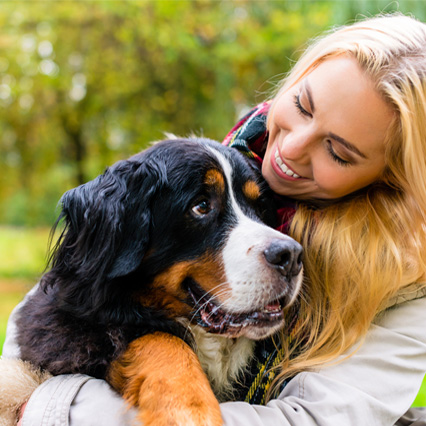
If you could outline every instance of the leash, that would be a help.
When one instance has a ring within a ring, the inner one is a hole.
[[[253,358],[247,371],[241,381],[237,384],[234,396],[234,400],[247,402],[251,404],[264,405],[267,401],[267,395],[277,374],[279,371],[279,367],[284,359],[285,353],[281,343],[281,338],[278,334],[265,340],[257,342],[256,345]],[[285,337],[290,345],[297,331],[300,320],[298,313],[299,308],[295,306],[286,314],[290,324],[286,327],[286,333]],[[278,390],[281,392],[285,386],[292,378],[285,380]]]

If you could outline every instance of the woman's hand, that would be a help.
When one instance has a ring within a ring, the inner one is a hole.
[[[17,426],[22,426],[22,420],[24,412],[25,409],[28,402],[28,401],[21,406],[18,412],[18,421]]]

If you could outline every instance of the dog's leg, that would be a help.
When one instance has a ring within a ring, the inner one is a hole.
[[[118,390],[131,405],[138,407],[140,420],[147,426],[219,426],[223,424],[221,417],[219,405],[212,391],[208,381],[195,354],[187,344],[177,337],[164,333],[160,332],[144,336],[132,342],[122,356],[112,364],[109,374],[108,380],[114,388]]]

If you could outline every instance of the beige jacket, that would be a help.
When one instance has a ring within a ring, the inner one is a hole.
[[[272,401],[266,406],[254,406],[241,402],[229,402],[221,405],[225,426],[285,426],[289,425],[302,426],[365,426],[393,426],[410,406],[415,398],[426,371],[426,296],[412,288],[397,299],[384,311],[370,328],[365,342],[353,356],[335,365],[313,372],[301,373],[292,380],[277,399]],[[134,412],[127,410],[121,398],[103,381],[80,375],[56,376],[43,384],[34,392],[27,406],[23,420],[23,426],[57,426],[61,425],[80,426],[98,425],[106,426],[129,425],[134,424]],[[3,351],[3,356],[19,356],[19,350],[14,341],[13,314],[9,323],[6,342]],[[426,414],[421,421],[399,420],[399,425],[426,425]]]

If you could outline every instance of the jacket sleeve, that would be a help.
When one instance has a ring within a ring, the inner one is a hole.
[[[25,409],[22,421],[22,426],[100,426],[136,426],[140,424],[135,419],[136,413],[135,409],[127,407],[123,399],[115,392],[109,386],[105,381],[84,375],[63,375],[53,377],[39,386],[32,395]]]
[[[411,405],[417,393],[426,370],[426,328],[425,323],[426,297],[401,304],[385,312],[371,327],[364,343],[352,357],[316,372],[308,372],[297,375],[286,387],[279,397],[265,406],[254,406],[241,402],[229,402],[221,405],[225,426],[312,426],[316,425],[323,426],[393,425]],[[81,426],[102,424],[106,426],[134,424],[134,410],[129,411],[120,397],[103,381],[79,375],[54,377],[43,384],[34,392],[25,411],[23,425],[62,425],[64,419],[69,419],[69,426]]]

